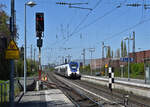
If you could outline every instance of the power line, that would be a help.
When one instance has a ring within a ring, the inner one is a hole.
[[[122,4],[121,4],[117,6],[111,10],[107,12],[102,16],[99,17],[93,21],[86,25],[82,27],[78,30],[75,30],[77,31],[72,33],[72,35],[71,33],[69,37],[71,37],[75,34],[80,32],[82,30],[94,24],[101,19],[110,14],[114,11],[122,6]],[[68,37],[67,41],[69,39]],[[124,3],[125,3],[125,2],[124,1]],[[78,28],[79,28],[79,27],[78,26]]]
[[[114,38],[115,37],[119,36],[119,35],[132,29],[146,22],[150,21],[150,17],[149,19],[143,20],[143,21],[136,24],[130,27],[125,29],[120,32],[113,35],[104,39],[104,41],[106,41]]]
[[[84,29],[94,24],[101,19],[110,14],[118,8],[120,8],[120,6],[116,6],[118,7],[114,8],[111,10],[107,12],[102,16],[99,17],[93,21],[86,25],[85,25],[79,29],[79,30],[74,33],[74,34],[79,32]],[[73,34],[72,33],[72,35],[73,35]]]
[[[87,18],[92,11],[88,13],[78,26],[77,26],[73,32],[70,36],[70,37],[82,30],[86,28],[95,23],[104,17],[108,15],[118,8],[119,8],[124,4],[125,4],[127,0],[123,0],[125,1],[119,4],[121,5],[119,5],[113,9],[107,12],[102,16],[99,17],[90,23],[82,27],[78,30],[77,30],[79,27],[80,26],[84,23]],[[102,1],[103,0],[99,0],[95,6],[94,6],[93,10],[97,8],[97,7]]]
[[[92,12],[94,10],[95,10],[102,1],[103,0],[99,0],[96,4],[92,9],[89,13],[88,11],[88,15],[87,13],[85,16],[81,21],[75,28],[71,34],[69,35],[68,36],[66,40],[66,41],[63,42],[63,45],[69,38],[69,37],[73,36],[74,32],[76,32],[78,30],[79,26],[80,26],[86,21],[88,17]],[[57,44],[57,42],[56,40],[54,43],[51,44],[53,45]],[[66,39],[62,39],[61,41],[65,40]],[[57,3],[56,2],[56,4],[57,4]]]
[[[149,19],[144,20],[128,28],[124,29],[124,30],[109,37],[103,40],[105,41],[109,40],[115,37],[120,35],[121,34],[134,28],[148,21],[150,21],[150,17]],[[91,25],[95,23],[99,20],[106,16],[112,12],[113,12],[115,8],[110,11],[106,13],[102,16],[96,19],[92,22],[88,24],[81,28],[79,28],[81,29],[76,32],[74,33],[77,33],[82,30]],[[117,5],[117,7],[118,7],[118,6]],[[119,6],[119,8],[120,8],[120,7]]]
[[[98,5],[103,1],[101,0],[99,0],[96,4],[92,10],[92,11],[88,12],[78,25],[76,26],[74,30],[70,35],[71,36],[75,33],[73,32],[77,32],[76,31],[79,27],[80,26],[84,23],[92,12],[94,10],[96,9]]]
[[[73,8],[84,9],[91,10],[92,12],[92,9],[91,8],[87,8],[74,6],[69,6],[69,8]]]

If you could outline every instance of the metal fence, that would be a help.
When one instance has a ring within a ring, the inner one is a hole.
[[[9,81],[5,81],[5,82],[0,83],[0,102],[1,104],[7,102],[8,102],[9,98]]]
[[[5,81],[5,82],[0,83],[0,105],[5,103],[9,102],[9,81]],[[14,94],[15,97],[20,94],[20,85],[18,83],[18,79],[15,78],[14,83],[15,88],[14,86],[15,90],[14,88],[15,93],[14,91],[15,95]]]

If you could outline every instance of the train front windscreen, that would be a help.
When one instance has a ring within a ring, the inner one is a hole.
[[[77,70],[78,66],[78,64],[76,63],[72,63],[71,62],[70,67],[72,70]]]

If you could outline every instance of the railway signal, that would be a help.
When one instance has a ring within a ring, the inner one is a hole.
[[[44,13],[36,13],[36,31],[39,32],[43,32],[44,30]],[[38,36],[40,36],[39,34]]]
[[[37,46],[39,49],[39,71],[38,69],[39,75],[39,83],[41,80],[42,66],[41,65],[41,49],[43,42],[42,37],[45,37],[43,36],[44,32],[43,34],[44,30],[44,13],[38,13],[40,12],[36,13],[36,36],[38,37],[37,42]],[[39,84],[37,80],[37,90],[39,90]]]

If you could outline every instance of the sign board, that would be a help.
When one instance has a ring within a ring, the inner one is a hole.
[[[108,66],[108,64],[105,64],[105,68],[109,67]]]
[[[122,57],[121,59],[120,57],[120,61],[124,62],[128,62],[128,58],[130,62],[133,62],[134,61],[133,58]]]
[[[120,65],[120,67],[124,67],[124,65]]]
[[[11,40],[9,43],[8,47],[6,51],[5,58],[8,59],[19,59],[19,49],[16,44],[15,41]]]
[[[146,79],[145,77],[146,81],[146,84],[150,84],[150,67],[146,67],[145,71],[146,70],[145,72],[146,76],[145,74]]]

